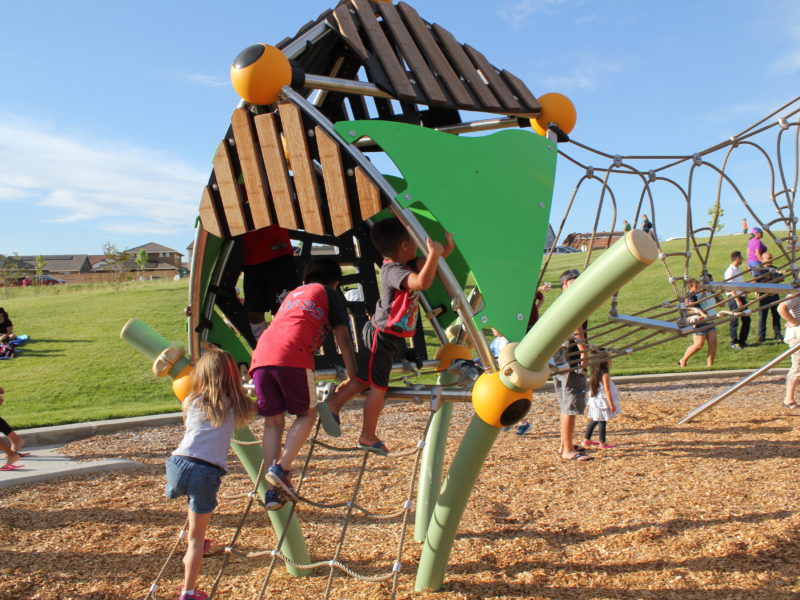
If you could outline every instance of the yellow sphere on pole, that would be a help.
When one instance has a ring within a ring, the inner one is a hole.
[[[463,345],[454,343],[446,343],[439,348],[434,355],[434,359],[440,361],[436,369],[438,371],[444,371],[452,364],[454,360],[461,359],[468,360],[472,358],[469,348]]]
[[[246,102],[256,105],[263,105],[272,104],[278,101],[280,91],[284,86],[292,84],[292,70],[288,58],[278,49],[272,46],[264,44],[255,44],[243,50],[232,63],[230,73],[231,81],[235,90]]]
[[[483,373],[475,382],[472,392],[472,401],[476,414],[482,421],[491,426],[500,427],[510,426],[522,419],[527,413],[530,408],[532,397],[532,390],[526,390],[518,392],[512,390],[502,383],[499,372]]]
[[[576,109],[571,101],[567,97],[562,94],[553,92],[539,96],[538,101],[542,108],[541,113],[536,117],[530,120],[531,125],[535,132],[542,136],[546,136],[547,130],[551,122],[556,124],[565,134],[569,134],[573,129],[576,123],[577,117]]]
[[[172,383],[173,394],[182,402],[188,397],[192,389],[192,374],[193,368],[188,364],[174,379]]]

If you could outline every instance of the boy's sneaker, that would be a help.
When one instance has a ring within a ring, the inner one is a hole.
[[[518,425],[516,431],[516,435],[521,436],[527,433],[531,428],[531,427],[530,423],[526,422],[526,423]]]
[[[200,590],[195,590],[193,593],[189,594],[183,591],[177,600],[206,600],[209,598],[208,594]]]
[[[297,494],[291,485],[290,479],[291,477],[291,473],[284,470],[282,468],[277,462],[269,467],[265,477],[268,482],[275,486],[279,487],[291,500],[296,502],[298,498]]]
[[[283,500],[275,489],[269,489],[265,495],[265,508],[268,510],[277,510],[283,507],[286,502]]]
[[[732,344],[731,347],[732,349],[737,350],[741,350],[743,349],[741,345],[737,344]]]

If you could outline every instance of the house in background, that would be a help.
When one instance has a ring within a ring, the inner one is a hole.
[[[182,258],[183,254],[175,250],[159,244],[151,242],[137,247],[127,249],[126,251],[133,259],[142,249],[147,253],[149,263],[156,264],[169,264],[178,269],[182,268]]]
[[[624,236],[624,232],[619,231],[613,232],[596,232],[592,243],[592,233],[571,233],[563,240],[563,245],[584,251],[588,250],[591,242],[592,249],[606,249],[619,239]]]
[[[82,281],[84,275],[91,273],[92,268],[88,259],[89,255],[83,254],[78,255],[43,255],[44,264],[43,273],[70,282]],[[37,262],[37,256],[18,256],[17,259],[20,269],[28,273],[35,273]]]

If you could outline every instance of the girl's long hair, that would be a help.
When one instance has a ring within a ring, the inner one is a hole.
[[[228,416],[228,411],[232,409],[236,428],[245,425],[255,412],[255,404],[245,396],[238,368],[231,355],[221,349],[210,349],[205,351],[194,367],[192,375],[192,388],[190,396],[183,402],[183,411],[187,410],[190,402],[198,402],[206,417],[214,427],[219,427]]]
[[[591,365],[590,370],[590,380],[589,382],[590,392],[592,396],[597,396],[602,387],[602,376],[609,373],[609,358],[607,352],[602,352],[600,361]]]

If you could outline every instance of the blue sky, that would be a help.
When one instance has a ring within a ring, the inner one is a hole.
[[[229,64],[242,48],[256,42],[275,43],[335,4],[335,0],[286,3],[189,1],[120,3],[41,0],[35,4],[5,2],[0,50],[0,194],[5,224],[0,252],[21,254],[100,253],[104,241],[124,247],[155,241],[183,251],[193,237],[193,226],[202,187],[208,181],[211,157],[238,100],[228,81]],[[430,0],[412,3],[426,20],[440,23],[459,39],[479,49],[496,65],[520,76],[536,95],[558,90],[571,98],[579,111],[573,138],[612,154],[689,154],[728,138],[795,96],[800,60],[800,7],[789,1],[668,2],[577,0],[501,0],[496,3],[467,0],[457,3]],[[682,234],[683,208],[674,210],[675,197],[666,196],[656,211],[662,237]],[[559,221],[564,203],[576,182],[576,172],[559,162],[553,221]],[[567,231],[590,229],[597,199],[587,196],[576,208]],[[763,168],[747,175],[748,161],[741,161],[747,189],[763,189]],[[735,229],[743,212],[733,205],[726,216],[726,232]],[[622,219],[637,198],[620,198]]]

